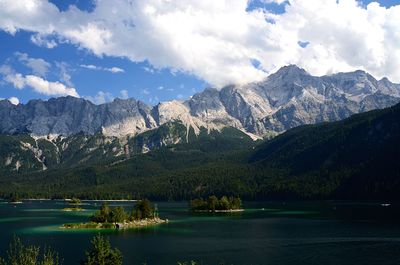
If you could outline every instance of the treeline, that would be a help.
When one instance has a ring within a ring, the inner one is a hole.
[[[156,217],[156,213],[154,207],[151,202],[147,199],[142,199],[144,200],[137,201],[131,213],[127,213],[122,206],[110,207],[107,202],[103,202],[103,203],[99,211],[97,211],[94,215],[90,217],[90,221],[98,223],[118,223],[126,221],[140,220],[148,218],[152,218]]]
[[[192,200],[189,202],[189,206],[191,211],[208,211],[213,212],[218,211],[237,210],[242,208],[242,203],[240,198],[238,197],[232,197],[223,196],[219,199],[214,195],[212,195],[205,200],[201,198]]]

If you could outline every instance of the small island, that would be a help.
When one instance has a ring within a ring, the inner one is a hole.
[[[219,199],[215,195],[211,195],[207,200],[201,199],[203,198],[191,200],[189,203],[189,207],[192,212],[203,212],[222,213],[239,212],[244,211],[242,208],[242,203],[239,197],[232,197],[223,196]]]
[[[109,207],[108,203],[104,202],[99,210],[92,216],[90,218],[89,222],[85,223],[69,224],[64,224],[61,228],[79,229],[83,228],[92,229],[122,229],[143,227],[152,225],[156,225],[169,222],[166,220],[161,219],[158,215],[157,210],[149,200],[143,199],[144,200],[137,201],[131,213],[127,213],[123,207],[119,206],[113,207]]]
[[[72,212],[77,211],[84,211],[84,209],[78,206],[82,205],[81,204],[81,200],[78,198],[73,198],[72,199],[68,199],[64,200],[67,201],[70,207],[64,208],[63,207],[62,211]]]

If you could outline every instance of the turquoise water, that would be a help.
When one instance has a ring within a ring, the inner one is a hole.
[[[163,203],[158,203],[160,216],[171,220],[168,224],[147,228],[122,231],[100,230],[110,238],[113,245],[123,252],[125,264],[139,265],[145,262],[150,265],[159,265],[176,264],[176,261],[195,260],[200,264],[231,264],[235,265],[288,264],[372,264],[400,264],[400,208],[397,203],[384,208],[380,203],[331,202],[296,203],[270,202],[245,203],[246,212],[227,214],[192,214],[188,212],[186,203]],[[84,212],[64,212],[60,210],[68,206],[62,202],[44,201],[33,201],[15,205],[0,202],[0,251],[3,256],[13,234],[19,235],[23,240],[33,244],[49,245],[56,249],[64,259],[64,265],[77,264],[90,244],[90,239],[99,230],[66,230],[59,227],[64,223],[83,222],[99,207],[99,202],[83,204]],[[133,203],[112,203],[130,208]]]

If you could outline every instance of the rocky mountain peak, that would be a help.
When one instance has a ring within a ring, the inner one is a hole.
[[[201,127],[216,129],[227,127],[234,127],[253,135],[263,136],[270,133],[278,133],[299,125],[338,120],[363,111],[391,106],[400,101],[400,85],[391,83],[388,79],[377,80],[365,71],[357,71],[318,77],[310,75],[305,70],[294,65],[289,65],[282,68],[261,82],[238,86],[232,85],[220,89],[208,88],[185,101],[170,101],[151,106],[134,99],[116,99],[112,102],[96,105],[87,100],[68,96],[47,100],[32,100],[25,104],[13,105],[6,100],[0,101],[0,133],[7,134],[26,132],[36,136],[57,135],[67,136],[79,133],[94,134],[101,132],[107,136],[118,136],[135,135],[156,128],[170,121],[180,121],[188,127],[193,127],[197,133]]]
[[[268,77],[271,79],[278,79],[290,81],[291,80],[304,78],[304,76],[310,76],[310,74],[305,70],[295,65],[289,65],[281,68],[276,72]]]

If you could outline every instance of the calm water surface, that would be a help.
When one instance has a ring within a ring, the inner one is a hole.
[[[258,203],[245,203],[246,211],[242,213],[226,214],[192,214],[188,212],[186,203],[158,203],[161,218],[169,218],[171,223],[150,228],[121,231],[103,231],[110,239],[113,245],[119,248],[124,256],[124,264],[172,265],[177,261],[196,260],[198,264],[211,265],[218,264],[251,265],[321,264],[326,265],[359,264],[400,264],[400,204],[393,204],[385,208],[381,203],[321,202],[306,203],[260,202]],[[59,228],[63,223],[84,222],[99,207],[99,203],[90,202],[83,204],[84,212],[64,212],[60,209],[67,207],[64,202],[44,201],[25,202],[16,206],[0,201],[0,251],[3,256],[13,234],[17,234],[26,242],[41,245],[50,245],[63,257],[65,265],[77,264],[83,256],[84,250],[90,246],[90,239],[97,232],[93,230],[64,230]],[[132,207],[132,202],[111,204]]]

